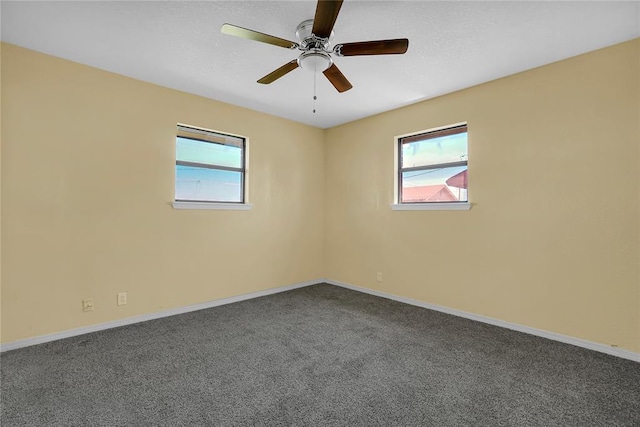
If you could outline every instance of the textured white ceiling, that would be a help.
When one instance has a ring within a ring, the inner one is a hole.
[[[369,1],[345,0],[336,23],[334,43],[407,37],[410,41],[408,52],[404,55],[336,58],[335,62],[355,87],[340,95],[321,74],[317,81],[317,114],[312,113],[314,74],[298,68],[270,85],[257,85],[256,80],[296,57],[299,52],[220,34],[220,27],[225,22],[295,41],[295,28],[302,20],[314,18],[316,1],[145,1],[1,2],[0,7],[3,41],[146,81],[261,111],[323,128],[333,126],[451,92],[640,36],[640,2],[603,2],[547,1],[521,2]]]

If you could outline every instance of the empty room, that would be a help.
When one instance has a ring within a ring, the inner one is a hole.
[[[1,426],[243,426],[247,425],[368,426],[640,426],[640,1],[289,1],[1,1],[0,414]]]

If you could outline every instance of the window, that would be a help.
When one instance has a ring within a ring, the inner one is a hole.
[[[412,204],[429,205],[447,205],[452,208],[456,205],[465,205],[457,208],[468,208],[467,145],[467,124],[462,124],[397,138],[398,161],[397,168],[397,199],[398,205],[408,205]]]
[[[175,199],[174,207],[185,207],[179,202],[195,202],[201,204],[245,204],[246,156],[246,142],[245,138],[178,124],[176,142]]]

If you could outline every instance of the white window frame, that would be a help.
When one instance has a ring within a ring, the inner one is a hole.
[[[467,126],[467,136],[468,134],[468,126],[467,122],[461,122],[448,125],[395,136],[393,143],[394,175],[394,200],[391,206],[392,210],[404,211],[427,210],[470,210],[472,205],[470,201],[469,193],[467,193],[467,202],[440,202],[418,203],[402,203],[400,199],[400,193],[399,189],[400,181],[399,175],[400,171],[400,147],[402,143],[402,139],[413,136],[440,131],[461,126]]]
[[[238,171],[243,173],[242,180],[243,202],[237,202],[196,201],[187,201],[175,200],[171,203],[174,209],[200,210],[251,210],[253,205],[248,202],[249,198],[249,188],[248,184],[249,180],[249,138],[236,134],[178,123],[176,128],[187,128],[192,130],[196,133],[200,132],[204,134],[209,133],[213,133],[221,135],[225,135],[236,138],[240,138],[244,141],[243,148],[243,167]],[[174,174],[174,198],[175,196],[176,177]],[[180,135],[177,131],[174,140]],[[202,142],[207,142],[204,138]],[[177,159],[173,164],[177,164]]]

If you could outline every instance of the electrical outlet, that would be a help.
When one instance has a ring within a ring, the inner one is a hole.
[[[82,302],[82,308],[83,312],[87,312],[92,311],[94,310],[94,306],[93,299],[89,298],[90,299],[83,299]]]
[[[127,293],[125,292],[119,292],[121,293],[117,293],[117,305],[119,306],[128,304],[127,303]]]
[[[382,282],[383,280],[383,276],[382,272],[378,272],[377,275],[377,282]]]

